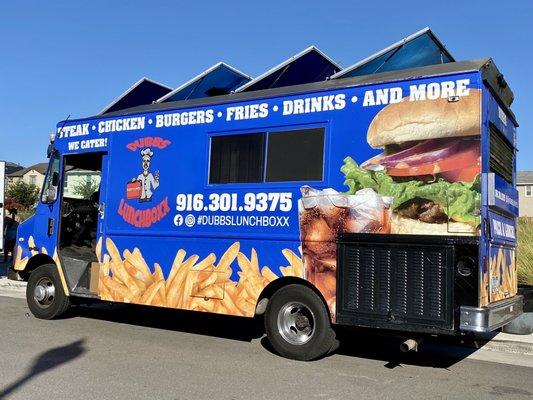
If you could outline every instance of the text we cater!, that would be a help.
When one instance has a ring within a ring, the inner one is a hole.
[[[266,334],[274,349],[283,356],[307,361],[332,352],[337,344],[332,324],[339,324],[404,332],[406,339],[432,335],[461,335],[469,331],[493,331],[521,314],[522,300],[517,294],[515,247],[516,190],[515,186],[516,122],[510,108],[512,93],[491,60],[455,62],[439,47],[447,62],[373,75],[352,75],[356,67],[343,70],[314,49],[308,50],[326,64],[315,67],[329,74],[313,82],[275,87],[263,87],[265,76],[253,80],[224,64],[216,65],[237,79],[241,86],[216,95],[192,97],[206,73],[197,79],[187,97],[177,88],[155,102],[86,119],[58,124],[58,135],[49,152],[50,162],[37,213],[19,228],[15,269],[28,279],[28,300],[31,311],[40,318],[53,318],[65,311],[74,298],[146,305],[264,319]],[[69,175],[74,173],[93,177],[97,189],[89,196],[71,196]]]

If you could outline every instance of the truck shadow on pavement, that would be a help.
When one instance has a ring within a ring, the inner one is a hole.
[[[114,304],[112,305],[95,303],[89,307],[81,306],[72,310],[69,315],[128,324],[153,328],[168,330],[249,342],[263,336],[262,320],[243,318],[216,314],[159,308],[139,305]]]
[[[341,355],[379,360],[385,362],[384,367],[390,369],[396,368],[405,365],[413,365],[424,367],[446,369],[463,360],[477,350],[472,347],[463,345],[457,337],[425,337],[420,346],[419,351],[401,352],[400,345],[409,335],[401,337],[395,336],[386,336],[383,331],[376,334],[376,331],[366,330],[357,331],[353,329],[340,327],[337,331],[337,336],[340,342],[340,346],[336,353]]]
[[[384,332],[377,332],[369,330],[359,330],[339,326],[335,328],[339,342],[339,348],[325,358],[334,355],[384,361],[383,368],[392,369],[408,365],[442,369],[446,369],[463,360],[477,350],[476,349],[462,345],[457,338],[427,338],[420,347],[420,351],[404,353],[399,350],[400,344],[406,339],[388,335]],[[275,355],[276,353],[265,336],[261,340],[262,346]]]
[[[112,304],[97,303],[90,306],[79,306],[69,314],[73,317],[77,316],[153,328],[190,333],[246,342],[250,342],[255,339],[261,339],[260,343],[267,351],[276,354],[264,334],[262,318],[250,319],[223,315],[157,308],[138,305]],[[374,359],[384,361],[384,367],[388,369],[409,365],[446,369],[473,353],[475,349],[471,347],[460,345],[458,338],[426,338],[419,352],[402,353],[399,349],[400,344],[408,335],[403,338],[387,336],[368,330],[361,330],[336,326],[336,330],[340,345],[335,354],[348,357]]]
[[[38,375],[58,367],[71,361],[79,357],[86,352],[85,344],[85,339],[81,339],[66,345],[53,348],[42,353],[35,358],[33,362],[24,375],[14,382],[3,388],[0,388],[0,399],[5,399],[14,392],[26,383]]]

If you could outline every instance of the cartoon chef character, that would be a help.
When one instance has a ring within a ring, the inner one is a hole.
[[[152,190],[156,189],[159,185],[159,171],[157,171],[153,174],[149,171],[153,152],[150,148],[145,148],[141,151],[142,169],[142,173],[136,178],[132,179],[132,182],[139,181],[141,185],[141,195],[139,201],[143,202],[151,200],[152,196]]]

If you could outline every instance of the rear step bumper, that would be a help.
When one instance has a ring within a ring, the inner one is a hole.
[[[464,331],[483,332],[490,332],[503,326],[522,314],[523,310],[523,295],[516,295],[514,297],[496,302],[484,307],[460,306],[460,330]]]

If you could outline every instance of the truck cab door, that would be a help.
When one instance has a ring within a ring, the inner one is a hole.
[[[105,242],[105,233],[107,206],[108,180],[108,175],[109,155],[105,152],[102,157],[101,170],[100,193],[98,201],[98,210],[97,233],[97,240],[100,244],[98,247],[97,252],[102,249]],[[102,254],[96,254],[97,258],[101,260]]]
[[[57,151],[51,154],[50,160],[42,190],[40,194],[35,214],[35,223],[33,231],[33,243],[29,241],[29,237],[24,239],[28,240],[28,245],[33,246],[30,251],[40,251],[41,253],[43,246],[51,257],[57,249],[57,241],[59,225],[60,196],[61,158]]]

